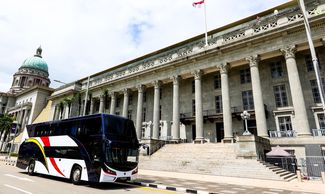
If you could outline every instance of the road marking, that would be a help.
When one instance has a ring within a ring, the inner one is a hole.
[[[32,193],[24,190],[10,185],[4,184],[4,186],[17,190],[27,194],[32,194]]]
[[[24,178],[20,177],[10,174],[3,174],[6,176],[14,178],[25,181],[34,182],[36,182],[28,178]]]
[[[178,193],[173,191],[161,190],[152,188],[144,187],[138,187],[140,188],[136,188],[138,189],[149,192],[161,193],[168,194],[174,194]]]

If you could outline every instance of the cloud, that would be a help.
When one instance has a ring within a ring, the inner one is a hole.
[[[26,58],[34,55],[38,46],[42,44],[43,52],[43,58],[47,61],[51,80],[57,79],[67,83],[119,64],[194,36],[204,32],[204,21],[202,9],[192,7],[192,1],[188,0],[136,0],[121,0],[117,1],[109,0],[94,0],[90,1],[82,0],[58,0],[54,1],[48,0],[11,0],[0,2],[0,66],[1,70],[0,85],[0,91],[8,91],[12,81],[12,76]],[[287,0],[274,0],[270,1],[260,0],[255,1],[247,0],[242,0],[238,4],[238,0],[218,1],[207,1],[207,18],[209,30],[219,27],[285,2]],[[56,87],[60,85],[52,82],[51,86]]]

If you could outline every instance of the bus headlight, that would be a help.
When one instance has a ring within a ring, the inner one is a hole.
[[[132,171],[132,175],[139,173],[138,172],[138,166],[136,169]]]
[[[108,167],[105,163],[103,170],[106,174],[113,175],[117,175],[116,172],[108,168]]]

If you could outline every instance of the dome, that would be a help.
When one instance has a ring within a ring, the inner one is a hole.
[[[44,59],[42,59],[41,52],[42,54],[42,50],[40,46],[35,53],[37,54],[32,57],[28,58],[25,60],[20,68],[32,68],[38,70],[44,71],[44,72],[48,73],[48,66]]]

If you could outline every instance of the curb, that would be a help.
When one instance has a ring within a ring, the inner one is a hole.
[[[160,184],[147,183],[134,181],[135,182],[128,182],[135,185],[148,187],[153,188],[165,190],[175,191],[188,193],[199,194],[217,194],[217,193],[206,191],[199,190],[188,188],[180,187],[176,187],[168,186]]]
[[[15,166],[17,161],[16,160],[6,159],[1,158],[0,161],[5,163],[5,165]]]

